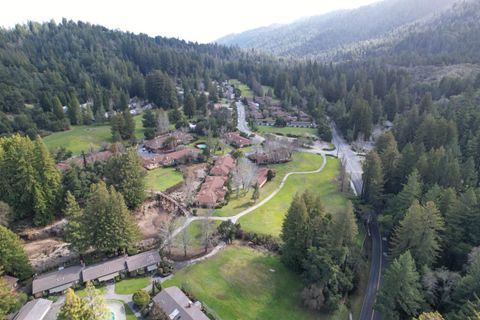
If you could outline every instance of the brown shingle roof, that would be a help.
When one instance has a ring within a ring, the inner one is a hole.
[[[177,287],[170,287],[164,289],[158,294],[153,298],[154,303],[158,304],[166,314],[172,320],[210,320],[201,310],[199,306],[193,304],[183,292]]]
[[[200,190],[196,196],[194,202],[199,205],[215,205],[219,201],[224,199],[226,193],[223,187],[226,181],[227,181],[227,177],[223,176],[207,176],[206,180],[202,185]]]
[[[82,276],[83,282],[85,282],[93,280],[122,271],[126,271],[126,264],[125,266],[126,258],[124,257],[120,257],[115,259],[87,267],[82,271]]]
[[[32,293],[34,294],[50,290],[51,289],[76,282],[80,280],[80,274],[83,268],[84,267],[78,266],[74,266],[46,274],[40,276],[34,279],[32,285]]]
[[[126,261],[128,271],[130,272],[134,271],[153,265],[158,264],[161,260],[161,258],[157,250],[151,250],[153,251],[149,251],[132,256],[128,257]]]
[[[229,154],[228,155],[220,157],[216,160],[215,164],[212,169],[211,168],[210,174],[216,176],[227,176],[234,167],[235,165],[235,158]]]

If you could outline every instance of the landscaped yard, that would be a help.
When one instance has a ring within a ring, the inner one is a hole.
[[[327,319],[335,320],[348,318],[348,311],[344,308],[334,315],[320,314],[314,314],[306,310],[301,303],[302,282],[300,277],[286,269],[280,262],[278,256],[246,247],[228,247],[213,257],[209,259],[186,268],[177,273],[172,279],[163,283],[163,287],[176,286],[185,288],[203,303],[213,310],[223,319],[262,319],[266,320]]]
[[[62,146],[72,151],[74,155],[79,155],[83,151],[87,152],[91,148],[98,150],[102,145],[111,143],[111,131],[110,127],[107,123],[106,125],[72,126],[70,130],[61,132],[56,132],[44,137],[44,141],[49,149],[50,150],[54,150]],[[136,126],[135,135],[137,139],[143,139],[143,133],[142,116],[135,116],[134,118]]]
[[[284,186],[278,194],[267,203],[239,220],[239,222],[244,230],[264,234],[270,234],[275,236],[279,236],[281,231],[283,221],[292,200],[295,194],[303,192],[307,190],[315,194],[319,194],[327,211],[334,213],[339,210],[345,209],[348,201],[347,197],[343,194],[337,191],[337,186],[335,182],[335,178],[339,169],[339,162],[336,158],[327,157],[327,163],[323,171],[319,173],[303,175],[294,175],[290,176]],[[306,171],[302,169],[295,169],[295,171]],[[317,169],[322,162],[318,161]]]
[[[153,170],[148,170],[146,178],[146,188],[151,189],[157,191],[163,191],[183,181],[183,176],[181,172],[172,167],[166,168],[161,167]]]
[[[264,187],[260,189],[260,198],[256,201],[259,202],[272,193],[279,185],[284,176],[289,172],[294,171],[313,171],[319,168],[323,161],[322,157],[319,155],[308,153],[302,153],[299,152],[295,153],[291,162],[269,166],[276,172],[275,178],[271,181],[266,183]],[[241,195],[237,198],[235,194],[232,194],[230,201],[227,205],[219,209],[215,210],[214,215],[219,216],[232,216],[246,209],[254,204],[251,198],[251,190],[247,195],[243,196]],[[264,206],[269,206],[269,202]]]
[[[313,128],[305,128],[283,127],[263,126],[259,126],[258,125],[257,130],[259,134],[264,134],[269,133],[278,134],[286,136],[288,135],[301,136],[305,136],[303,135],[310,136],[314,136],[318,134],[318,133],[317,129]]]
[[[115,293],[120,294],[132,294],[141,289],[143,289],[149,285],[150,281],[148,277],[138,277],[136,278],[132,278],[124,279],[120,281],[115,283]]]
[[[84,287],[83,289],[77,290],[75,292],[76,295],[80,297],[84,297],[86,295],[86,291]],[[104,286],[100,287],[97,287],[97,291],[98,290],[102,293],[100,294],[105,294],[106,292],[106,287]]]

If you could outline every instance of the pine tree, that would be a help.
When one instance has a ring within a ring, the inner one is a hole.
[[[185,115],[189,118],[191,118],[195,115],[196,111],[196,107],[195,100],[192,94],[191,93],[187,93],[185,96],[184,106],[183,110]]]
[[[38,137],[34,143],[34,155],[33,164],[37,174],[37,182],[40,186],[41,198],[43,202],[41,206],[36,203],[36,208],[43,208],[36,211],[34,221],[36,225],[45,225],[52,221],[55,216],[55,211],[57,207],[58,197],[60,190],[60,173],[56,167],[55,162],[42,139]]]
[[[201,114],[205,116],[207,112],[207,109],[208,99],[205,93],[203,91],[198,97],[196,104],[197,108],[197,109]]]
[[[125,123],[124,127],[120,132],[121,135],[123,140],[130,140],[135,138],[135,122],[133,118],[133,115],[128,112],[128,111],[123,114]]]
[[[60,120],[64,119],[65,117],[65,115],[63,111],[63,107],[58,97],[56,96],[52,98],[53,112],[56,118]]]
[[[438,210],[433,202],[429,202],[423,208],[418,201],[414,200],[400,224],[395,230],[392,242],[393,246],[392,255],[397,258],[408,250],[419,267],[428,266],[432,266],[439,253],[441,239],[440,234],[444,229],[444,221]]]
[[[382,206],[382,202],[384,181],[383,170],[380,158],[376,152],[370,152],[367,156],[365,162],[363,166],[363,184],[362,197],[365,201],[369,203],[378,209]]]
[[[79,102],[76,96],[71,94],[70,103],[68,107],[68,114],[70,121],[72,125],[78,125],[82,124],[82,114]]]
[[[158,112],[156,124],[156,130],[158,134],[164,134],[168,132],[170,128],[169,129],[170,125],[168,115],[166,111],[162,109],[161,108]]]
[[[308,219],[308,214],[304,199],[300,195],[296,195],[293,200],[283,223],[281,237],[283,241],[282,252],[282,261],[289,267],[294,270],[301,270],[303,260],[306,255],[306,247],[307,243],[306,227]]]
[[[409,176],[407,182],[403,187],[401,192],[397,194],[388,207],[387,213],[391,216],[392,220],[392,224],[394,225],[403,218],[405,214],[415,200],[420,200],[422,193],[422,185],[417,171],[415,169]]]
[[[88,249],[84,246],[89,242],[84,238],[85,232],[83,229],[83,213],[73,195],[68,190],[67,192],[65,202],[66,203],[64,212],[64,216],[67,218],[68,222],[65,229],[65,238],[67,242],[69,242],[71,247],[77,251],[82,252]]]
[[[420,278],[411,255],[408,251],[398,258],[394,260],[385,273],[382,286],[378,294],[375,309],[379,311],[383,318],[388,319],[410,319],[418,314],[423,302],[422,294],[420,290]]]
[[[82,229],[85,230],[85,237],[90,242],[89,245],[101,251],[108,252],[115,252],[120,249],[124,250],[130,246],[136,239],[138,234],[138,229],[125,204],[123,196],[115,190],[113,186],[108,189],[103,181],[91,186],[91,193],[87,201],[84,211],[84,225]]]
[[[5,227],[0,226],[0,266],[3,266],[4,271],[9,274],[13,275],[23,280],[27,278],[32,275],[32,270],[30,263],[26,254],[23,248],[23,245],[19,237],[14,233]]]
[[[131,149],[125,154],[112,157],[108,160],[105,170],[105,177],[108,184],[114,186],[116,190],[122,194],[128,207],[131,209],[137,208],[142,203],[145,198],[145,177],[146,175],[139,157],[135,150]]]

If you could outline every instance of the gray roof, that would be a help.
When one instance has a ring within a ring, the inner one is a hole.
[[[32,293],[35,294],[40,292],[47,291],[54,288],[78,281],[80,280],[80,274],[83,268],[84,267],[78,266],[70,267],[40,276],[33,280],[32,287]]]
[[[85,268],[82,273],[83,282],[91,281],[111,274],[126,270],[125,264],[126,258],[124,257],[120,257],[115,259],[96,264]]]
[[[43,299],[35,299],[37,300],[32,300],[26,303],[20,310],[14,318],[14,320],[42,320],[50,309],[53,302],[49,300]]]
[[[149,251],[132,256],[128,257],[126,261],[128,271],[130,272],[156,264],[158,264],[161,260],[161,258],[157,250],[152,250],[150,251]]]
[[[165,288],[158,294],[152,300],[159,305],[171,320],[209,320],[209,318],[203,313],[199,307],[194,305],[188,298],[179,288],[174,286],[174,287]]]

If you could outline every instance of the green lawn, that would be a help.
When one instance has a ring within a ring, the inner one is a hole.
[[[82,289],[74,291],[76,295],[80,297],[85,297],[86,293],[85,288]],[[100,294],[105,294],[106,292],[106,287],[104,286],[100,287],[97,287],[97,291],[98,290],[102,293]]]
[[[241,91],[241,95],[242,97],[251,98],[253,97],[253,93],[251,89],[246,85],[235,79],[231,80],[229,82]]]
[[[307,135],[305,136],[317,135],[318,133],[317,129],[311,128],[305,128],[283,127],[261,126],[258,126],[257,129],[258,133],[262,134],[271,133],[276,134],[280,134],[285,136],[289,135],[302,136]]]
[[[190,241],[187,250],[187,255],[192,256],[200,254],[204,252],[204,247],[202,241],[202,232],[204,221],[193,221],[188,225],[187,230],[189,237]],[[183,235],[181,231],[174,239],[173,244],[173,252],[178,255],[184,255],[183,247],[183,243],[182,241]],[[212,225],[211,228],[212,232],[216,230],[221,221],[211,221]]]
[[[54,150],[62,146],[72,151],[74,155],[79,155],[83,151],[87,151],[91,148],[98,149],[105,144],[111,143],[111,133],[110,126],[108,125],[72,126],[70,130],[61,132],[56,132],[44,137],[44,141],[49,149],[50,150]],[[136,126],[135,135],[137,139],[143,139],[143,131],[142,116],[135,116],[134,118]]]
[[[278,256],[246,247],[234,247],[230,246],[210,259],[186,268],[178,272],[172,279],[165,282],[162,287],[176,286],[185,288],[203,303],[213,310],[223,319],[252,319],[275,320],[280,319],[284,320],[309,319],[348,319],[348,314],[345,309],[338,315],[315,314],[305,310],[301,303],[301,297],[302,283],[300,277],[286,269],[280,262]]]
[[[148,277],[137,277],[139,278],[134,278],[124,279],[120,281],[115,283],[115,293],[120,294],[132,294],[141,289],[143,289],[148,286],[150,282]]]
[[[327,163],[323,171],[315,174],[301,175],[294,175],[290,176],[281,191],[272,199],[267,203],[239,220],[239,222],[244,230],[264,234],[270,234],[279,237],[283,221],[294,195],[308,190],[321,196],[322,201],[327,211],[334,213],[345,208],[348,200],[346,196],[337,191],[337,187],[335,182],[335,178],[339,169],[339,162],[336,158],[327,157]],[[297,169],[295,171],[305,171]]]
[[[288,172],[295,171],[312,171],[318,169],[321,165],[323,161],[322,157],[318,155],[309,153],[295,153],[291,162],[269,166],[276,172],[275,178],[260,189],[260,196],[258,202],[265,198],[277,188],[283,178]],[[251,191],[244,196],[240,195],[238,199],[235,194],[232,195],[228,204],[220,209],[215,210],[214,215],[219,216],[232,216],[246,209],[254,204],[251,200]],[[265,204],[265,206],[269,206],[269,204]]]
[[[168,167],[170,168],[164,168],[160,167],[162,168],[157,168],[153,170],[148,170],[146,178],[146,186],[148,189],[152,189],[156,191],[163,191],[183,181],[183,177],[182,173],[178,171],[174,168]]]

